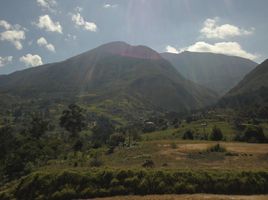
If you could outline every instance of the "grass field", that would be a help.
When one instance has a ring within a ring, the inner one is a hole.
[[[247,196],[243,196],[235,195],[237,196],[231,195],[218,195],[200,194],[196,194],[194,195],[158,195],[138,196],[129,196],[121,197],[101,198],[97,198],[94,200],[266,200],[268,199],[268,195],[257,195]]]
[[[111,153],[107,144],[97,148],[93,148],[88,145],[81,151],[76,152],[70,151],[53,160],[49,160],[46,164],[36,168],[25,178],[0,188],[0,198],[7,200],[14,196],[18,197],[22,196],[25,200],[37,198],[42,199],[49,194],[48,199],[66,199],[65,196],[76,198],[101,197],[118,195],[147,194],[182,194],[203,193],[232,194],[266,194],[268,161],[268,144],[235,142],[231,139],[236,132],[228,122],[210,120],[205,131],[200,128],[201,121],[188,123],[183,122],[178,129],[172,128],[161,131],[156,131],[151,133],[141,134],[141,140],[133,142],[130,147],[119,145]],[[198,200],[261,200],[268,199],[268,196],[233,196],[196,194],[194,195],[168,195],[134,196],[103,198],[98,200],[117,200],[121,199],[132,200],[162,200],[166,199],[171,200],[175,199]],[[221,128],[226,140],[220,142],[205,140],[183,140],[182,135],[186,130],[191,129],[197,134],[203,131],[208,134],[215,125]],[[209,151],[217,144],[225,151]],[[183,179],[173,180],[174,172],[178,172]],[[101,164],[97,165],[91,165],[96,155]],[[142,165],[148,161],[154,163],[147,168]],[[263,122],[262,126],[266,134],[268,129],[267,124]],[[126,181],[119,174],[128,174]],[[211,181],[211,185],[206,183],[207,179]],[[86,131],[82,134],[91,134]],[[130,187],[125,184],[132,184]]]
[[[145,160],[150,159],[154,161],[155,167],[164,168],[171,168],[212,169],[268,169],[268,144],[256,144],[221,142],[220,144],[225,148],[227,152],[219,153],[209,153],[205,151],[210,147],[218,143],[217,142],[201,141],[166,140],[160,140],[158,141],[152,141],[142,142],[136,146],[129,148],[117,148],[114,153],[110,155],[104,155],[103,158],[105,166],[124,167],[140,167]]]
[[[90,168],[91,155],[97,152],[103,165],[99,168],[129,168],[134,169],[141,168],[143,163],[147,160],[152,160],[154,163],[154,168],[165,169],[213,169],[236,170],[264,170],[268,169],[268,144],[254,144],[238,142],[220,142],[219,144],[226,149],[226,152],[208,152],[207,149],[212,146],[218,144],[218,142],[206,141],[194,141],[174,139],[175,140],[165,140],[143,141],[139,142],[135,145],[130,147],[117,147],[112,154],[107,154],[108,149],[104,147],[98,150],[93,149],[88,152],[83,154],[79,153],[69,155],[68,159],[60,159],[49,161],[47,165],[43,168],[60,168],[64,169],[73,167],[75,162],[77,163],[76,168]]]

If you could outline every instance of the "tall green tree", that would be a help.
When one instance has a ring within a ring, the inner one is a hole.
[[[219,128],[215,126],[214,126],[210,135],[210,139],[214,141],[219,141],[223,139],[223,134],[220,128]]]
[[[85,117],[83,112],[84,112],[82,108],[75,104],[70,104],[68,107],[68,109],[64,110],[60,119],[60,125],[63,129],[64,128],[71,133],[71,137],[77,137],[79,132],[81,132],[86,126]]]
[[[30,135],[34,138],[38,139],[44,135],[49,129],[49,121],[45,120],[40,114],[38,114],[35,113],[31,115],[31,119],[28,131],[29,131]]]
[[[101,116],[97,121],[95,126],[92,129],[92,133],[93,131],[91,138],[93,143],[96,144],[100,145],[102,144],[106,144],[111,135],[113,134],[115,129],[113,125],[109,119],[105,117]]]

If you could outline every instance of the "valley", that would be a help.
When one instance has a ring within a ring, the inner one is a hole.
[[[246,65],[234,82],[226,80],[231,86],[217,80],[221,79],[219,74],[209,74],[210,69],[204,70],[206,74],[220,79],[204,78],[210,80],[216,88],[209,87],[203,82],[186,78],[167,60],[161,54],[145,46],[133,46],[123,42],[111,42],[61,62],[53,63],[0,76],[0,145],[1,149],[0,184],[0,200],[15,199],[21,200],[36,199],[62,200],[73,199],[82,199],[118,196],[110,199],[120,199],[122,195],[127,199],[218,199],[250,199],[256,196],[220,196],[224,195],[261,195],[255,197],[260,199],[265,198],[268,191],[268,148],[267,81],[267,60],[255,68],[255,63],[241,58],[231,57],[215,54],[192,54],[189,61],[193,62],[195,56],[210,57],[205,59],[211,68],[213,62],[221,57],[227,60],[223,67],[235,62],[242,66]],[[200,193],[217,194],[221,195],[201,195]],[[132,195],[146,195],[143,197],[137,197]],[[178,194],[196,194],[181,196]],[[217,84],[224,86],[220,89]]]

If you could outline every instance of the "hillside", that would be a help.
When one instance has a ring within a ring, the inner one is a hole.
[[[219,101],[219,105],[223,106],[240,108],[244,108],[246,107],[248,112],[257,112],[258,115],[263,116],[267,116],[267,111],[265,107],[267,107],[268,97],[268,59],[258,66],[252,71],[239,83],[231,90]]]
[[[255,68],[255,69],[245,76],[243,80],[238,83],[233,89],[228,92],[227,96],[231,96],[239,94],[248,93],[256,91],[263,87],[268,87],[268,59],[266,60]]]
[[[188,52],[186,51],[179,54],[165,53],[161,54],[164,58],[171,62],[176,69],[186,78],[190,80],[213,90],[222,95],[228,91],[233,87],[250,71],[258,64],[248,59],[232,56],[228,56],[220,54],[206,53]]]
[[[64,61],[41,66],[16,72],[9,75],[4,75],[0,76],[0,94],[16,96],[24,99],[45,100],[54,101],[52,100],[72,101],[72,99],[78,99],[86,104],[101,104],[115,113],[116,112],[127,112],[126,106],[129,112],[137,110],[148,110],[165,111],[170,110],[180,112],[184,112],[193,109],[197,109],[210,104],[216,100],[216,94],[205,88],[183,78],[173,67],[169,62],[164,59],[155,51],[145,46],[132,46],[122,42],[115,42],[103,45],[92,50]],[[115,102],[110,104],[109,108],[109,102]]]

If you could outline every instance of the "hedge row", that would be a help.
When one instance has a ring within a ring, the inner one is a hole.
[[[250,171],[246,172],[230,171],[174,171],[149,170],[96,170],[98,171],[84,172],[67,171],[59,172],[50,172],[45,173],[41,172],[35,173],[21,179],[15,189],[0,193],[0,200],[8,199],[27,200],[31,199],[40,200],[62,200],[81,199],[119,195],[136,195],[159,194],[204,193],[227,194],[264,194],[268,193],[268,172],[264,171]]]

